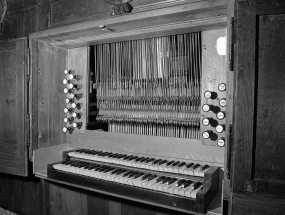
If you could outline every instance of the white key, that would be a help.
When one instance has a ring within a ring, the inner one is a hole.
[[[200,189],[201,190],[203,186],[204,185],[201,185],[191,193],[191,197],[194,198],[196,198],[196,196]]]
[[[156,183],[157,183],[156,180],[159,176],[157,176],[157,177],[147,182],[149,183],[146,184],[146,188],[151,189],[152,189],[152,185]]]
[[[160,186],[160,182],[157,182],[152,184],[150,189],[152,190],[156,190],[157,191],[158,190],[157,186],[158,187],[159,184]]]

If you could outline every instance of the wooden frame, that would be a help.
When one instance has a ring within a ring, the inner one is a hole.
[[[76,147],[86,147],[90,148],[121,152],[127,152],[152,155],[156,157],[164,157],[197,162],[202,163],[210,163],[215,166],[223,167],[224,163],[224,148],[220,148],[216,146],[208,146],[202,145],[202,140],[192,140],[173,138],[154,137],[125,134],[106,133],[98,131],[91,131],[75,132],[71,135],[60,135],[62,123],[50,124],[50,122],[54,123],[60,117],[64,117],[62,104],[58,105],[58,97],[64,101],[63,86],[59,80],[55,82],[46,74],[38,73],[38,68],[45,64],[47,70],[61,80],[65,77],[62,74],[64,69],[87,68],[84,59],[88,59],[88,51],[81,54],[75,50],[85,50],[87,46],[100,43],[119,41],[130,39],[146,38],[152,36],[160,36],[190,32],[217,30],[223,29],[227,26],[226,9],[225,1],[219,1],[213,5],[217,12],[207,14],[207,10],[213,6],[207,6],[201,14],[201,19],[186,21],[182,19],[188,12],[190,15],[195,8],[186,7],[185,11],[181,12],[178,6],[172,10],[162,10],[157,13],[146,12],[139,15],[140,16],[131,15],[91,22],[53,29],[31,34],[30,41],[32,60],[32,71],[33,77],[32,87],[35,94],[33,94],[33,114],[32,125],[34,129],[33,138],[33,144],[34,148],[42,148],[64,143],[70,144]],[[144,23],[145,17],[163,19],[167,16],[174,16],[175,20],[167,19],[163,25],[158,25],[154,23],[149,26],[142,25],[136,26],[140,22]],[[33,170],[40,177],[46,178],[45,170],[38,171],[38,167]],[[42,94],[48,98],[50,108],[46,108],[41,100],[46,100],[41,97]],[[102,24],[111,30],[106,32],[99,28]],[[77,56],[77,61],[73,62],[70,57],[72,55]],[[55,101],[51,100],[54,93],[59,94]],[[51,94],[44,90],[49,88],[54,87]],[[51,62],[58,67],[49,68]],[[216,16],[218,10],[222,15]],[[173,149],[173,143],[178,146]],[[46,62],[42,59],[50,58]],[[38,88],[43,90],[36,92]],[[60,87],[55,87],[55,83]],[[35,163],[39,161],[34,159]],[[36,151],[37,156],[40,154]],[[197,7],[205,7],[201,5]],[[44,79],[41,75],[45,75]],[[35,164],[35,166],[43,166]]]

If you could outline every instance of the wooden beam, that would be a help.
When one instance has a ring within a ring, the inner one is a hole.
[[[247,1],[237,1],[235,11],[235,19],[236,41],[234,53],[235,53],[234,60],[234,83],[233,106],[234,110],[233,129],[233,150],[231,180],[232,178],[232,191],[240,193],[243,192],[245,184],[252,179],[253,154],[254,134],[255,93],[255,84],[256,70],[255,66],[256,32],[256,5],[255,0],[249,0]]]

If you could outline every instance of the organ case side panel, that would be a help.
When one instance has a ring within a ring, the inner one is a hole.
[[[27,71],[27,41],[26,37],[21,39],[13,40],[2,42],[0,44],[0,66],[1,70],[0,87],[2,94],[0,98],[0,119],[1,123],[0,132],[0,172],[24,176],[28,176],[28,148],[29,120],[27,119],[28,113],[28,106],[27,102],[28,96]]]
[[[65,142],[65,135],[62,131],[64,124],[63,119],[65,115],[63,111],[65,104],[65,96],[63,91],[64,87],[62,81],[64,78],[64,74],[63,72],[66,67],[67,55],[67,51],[64,49],[55,47],[47,43],[39,41],[36,49],[38,53],[34,53],[37,55],[37,73],[35,73],[35,68],[33,68],[34,80],[36,83],[38,92],[37,93],[37,101],[35,97],[34,103],[37,102],[36,106],[33,106],[37,121],[33,122],[33,126],[37,126],[38,130],[37,134],[32,135],[37,135],[38,139],[36,145],[40,148],[61,144]]]

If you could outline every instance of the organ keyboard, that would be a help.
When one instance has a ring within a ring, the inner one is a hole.
[[[84,149],[76,149],[74,150],[64,151],[62,161],[50,164],[48,164],[48,178],[59,181],[70,183],[86,189],[90,189],[129,199],[135,200],[178,210],[190,213],[205,213],[206,209],[217,193],[219,188],[219,168],[205,164],[201,165],[197,163],[184,161],[128,154],[98,150]]]

